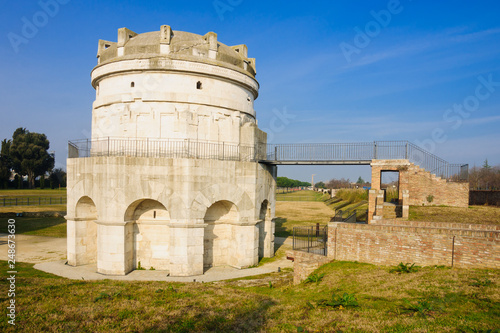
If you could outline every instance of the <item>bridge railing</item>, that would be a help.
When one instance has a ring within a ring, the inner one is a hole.
[[[309,162],[313,163],[332,162],[351,162],[368,163],[374,159],[406,159],[432,173],[443,178],[454,181],[468,181],[468,164],[451,164],[431,153],[407,141],[383,141],[352,143],[298,144],[273,144],[252,146],[230,143],[184,139],[174,140],[167,139],[127,138],[114,138],[108,137],[103,139],[70,141],[68,145],[68,158],[103,156],[159,157],[172,158],[188,158],[211,159],[241,161],[259,161],[279,164],[285,162]]]
[[[266,160],[277,163],[282,162],[306,162],[337,161],[361,162],[376,159],[406,159],[415,164],[436,175],[449,180],[460,181],[464,181],[468,180],[468,164],[451,164],[431,153],[407,141],[376,141],[374,142],[349,143],[307,144],[271,144],[267,145],[267,151]]]

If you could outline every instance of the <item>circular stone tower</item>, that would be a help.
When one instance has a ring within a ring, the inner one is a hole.
[[[92,139],[88,142],[70,143],[68,169],[68,263],[75,266],[97,262],[97,272],[108,274],[125,274],[139,267],[168,271],[173,276],[199,275],[212,266],[228,265],[239,268],[255,265],[260,257],[274,255],[274,199],[276,167],[259,163],[265,156],[266,134],[257,128],[253,104],[258,95],[258,83],[255,79],[255,59],[248,58],[246,45],[228,46],[218,42],[216,33],[210,32],[203,36],[174,30],[165,24],[159,31],[137,34],[126,28],[118,29],[118,42],[98,41],[98,63],[91,75],[96,94],[92,115]]]

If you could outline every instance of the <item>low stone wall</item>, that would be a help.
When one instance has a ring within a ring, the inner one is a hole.
[[[417,222],[408,221],[381,221],[376,224],[352,224],[337,222],[329,222],[328,251],[330,260],[338,260],[355,261],[385,265],[396,265],[401,262],[408,263],[415,263],[420,266],[441,265],[469,268],[500,268],[500,231],[498,226],[449,223]]]
[[[489,205],[500,206],[500,191],[492,190],[474,190],[469,192],[469,204],[472,205]]]
[[[287,251],[287,257],[294,258],[294,284],[299,284],[303,281],[313,272],[318,268],[323,265],[333,260],[326,256],[300,251]]]

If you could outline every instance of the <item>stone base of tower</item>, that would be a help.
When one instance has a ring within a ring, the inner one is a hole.
[[[258,264],[259,257],[272,257],[274,253],[274,220],[276,167],[252,162],[223,161],[215,160],[120,157],[68,158],[68,242],[68,264],[75,266],[97,263],[97,271],[102,274],[123,275],[135,269],[151,269],[168,271],[171,276],[187,276],[203,274],[206,269],[216,266],[228,266],[243,268]]]

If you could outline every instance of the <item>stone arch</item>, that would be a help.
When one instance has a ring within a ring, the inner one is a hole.
[[[237,207],[233,202],[226,200],[221,200],[214,203],[207,209],[204,217],[204,221],[206,225],[204,232],[204,253],[203,258],[204,270],[216,266],[229,265],[233,262],[234,252],[234,243],[233,230],[234,224],[239,221],[239,212]]]
[[[162,270],[169,270],[169,229],[170,215],[167,209],[161,202],[150,199],[141,199],[134,202],[127,208],[124,218],[127,223],[126,238],[126,242],[128,251],[127,260],[131,260],[131,266],[133,269],[142,268],[148,269],[152,268]]]
[[[259,259],[265,257],[265,240],[268,235],[269,231],[269,225],[271,222],[271,208],[268,200],[266,198],[261,204],[259,214],[259,220],[257,224],[259,236],[258,237],[259,242],[258,247],[258,253]]]
[[[75,209],[75,227],[76,231],[75,238],[75,242],[79,248],[77,251],[78,260],[78,265],[96,263],[97,261],[97,247],[98,227],[95,221],[98,219],[98,210],[93,200],[87,196],[82,196],[77,202]]]

